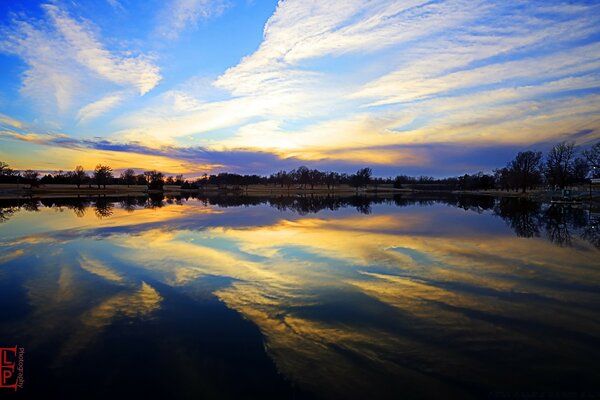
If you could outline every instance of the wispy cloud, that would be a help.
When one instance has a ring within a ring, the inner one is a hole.
[[[191,28],[195,28],[200,21],[219,16],[231,5],[228,0],[170,0],[165,3],[165,7],[160,17],[158,30],[159,34],[169,39],[175,39],[186,29]]]
[[[593,92],[572,96],[573,91],[600,88],[600,67],[598,43],[588,39],[599,32],[598,6],[583,3],[550,7],[541,1],[527,4],[524,11],[499,2],[427,1],[392,2],[388,1],[349,1],[342,7],[335,1],[290,1],[282,1],[265,26],[263,41],[257,50],[226,71],[213,82],[213,89],[229,92],[230,98],[212,102],[196,99],[184,89],[175,94],[195,106],[184,109],[176,106],[172,95],[166,95],[157,105],[120,119],[125,128],[116,135],[134,140],[150,136],[165,144],[184,137],[196,137],[206,148],[218,151],[237,149],[272,152],[283,158],[290,157],[307,160],[352,160],[358,157],[369,162],[406,164],[415,159],[406,153],[369,152],[373,147],[460,142],[464,144],[528,144],[576,131],[581,122],[600,113]],[[202,140],[203,135],[226,129],[230,134],[215,140]],[[598,136],[597,125],[592,123],[590,137]],[[343,63],[353,63],[352,68],[339,68]]]
[[[20,121],[16,119],[6,115],[0,114],[0,125],[7,125],[14,128],[22,128],[24,124]]]
[[[560,3],[537,0],[519,3],[476,0],[345,1],[323,0],[281,0],[264,27],[262,38],[256,49],[229,67],[207,73],[199,68],[164,80],[175,85],[154,92],[142,102],[129,101],[103,130],[104,136],[88,146],[143,143],[140,154],[173,152],[184,159],[234,167],[236,162],[283,166],[306,162],[315,165],[355,165],[362,162],[380,166],[429,167],[440,154],[440,146],[480,149],[498,146],[511,149],[568,138],[579,131],[578,141],[586,143],[600,138],[600,4],[584,1]],[[28,65],[23,82],[23,93],[64,110],[77,110],[75,117],[83,125],[125,103],[125,96],[148,93],[162,77],[152,57],[109,51],[92,22],[78,19],[55,5],[46,5],[43,21],[16,19],[0,49],[23,57]],[[157,13],[161,25],[151,28],[163,38],[174,39],[208,18],[224,15],[229,2],[217,0],[171,0]],[[5,124],[7,133],[15,128]]]
[[[115,10],[120,12],[125,11],[124,7],[123,6],[120,2],[119,0],[106,0],[109,5]]]
[[[5,28],[5,39],[0,46],[0,51],[17,55],[25,61],[28,67],[23,76],[22,92],[36,100],[48,109],[53,110],[53,104],[61,113],[69,110],[73,104],[91,95],[101,82],[109,82],[120,86],[134,89],[143,95],[156,86],[161,78],[159,68],[154,65],[150,57],[143,55],[120,54],[107,50],[98,37],[97,28],[88,21],[78,21],[71,17],[67,12],[52,4],[46,4],[42,6],[45,13],[43,20],[17,18],[10,28]]]
[[[79,122],[84,123],[103,114],[123,101],[125,97],[125,93],[115,93],[106,96],[98,100],[86,105],[79,110],[77,115]]]

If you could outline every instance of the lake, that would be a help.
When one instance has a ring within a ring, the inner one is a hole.
[[[24,347],[24,384],[14,398],[98,399],[102,398],[228,399],[255,398],[301,399],[454,398],[597,398],[600,386],[600,212],[585,208],[564,208],[512,198],[434,195],[414,197],[164,197],[16,200],[0,200],[0,347]]]

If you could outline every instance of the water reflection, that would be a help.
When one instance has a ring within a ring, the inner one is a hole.
[[[451,196],[445,197],[336,198],[332,197],[159,197],[119,198],[12,200],[2,206],[8,214],[0,228],[0,307],[0,338],[7,337],[24,345],[31,356],[32,394],[56,390],[52,380],[81,379],[60,394],[62,398],[103,397],[118,391],[152,395],[163,392],[171,398],[260,398],[388,398],[483,398],[496,391],[594,391],[600,375],[594,365],[600,353],[600,282],[597,215],[586,209],[563,209],[517,199]],[[168,365],[170,382],[154,369]],[[141,383],[150,376],[155,378],[152,388]]]
[[[83,198],[9,199],[0,199],[0,222],[7,222],[18,210],[38,211],[41,206],[61,211],[65,208],[72,210],[78,217],[83,217],[88,208],[92,208],[96,217],[100,219],[110,217],[116,204],[121,209],[130,212],[143,208],[154,210],[169,205],[182,205],[190,200],[197,200],[206,207],[215,206],[221,208],[268,205],[282,212],[291,211],[302,216],[318,213],[325,210],[330,211],[351,208],[362,214],[370,214],[372,205],[394,205],[400,207],[415,206],[430,206],[438,204],[445,204],[477,213],[489,212],[503,219],[518,237],[543,237],[560,246],[571,246],[574,235],[600,247],[600,210],[593,212],[591,208],[576,206],[554,206],[522,198],[458,195],[439,195],[435,197],[424,195],[377,197],[353,196],[345,197],[329,196],[199,196],[188,194],[184,196],[164,196],[160,194],[153,194],[149,196],[113,198],[109,197]]]

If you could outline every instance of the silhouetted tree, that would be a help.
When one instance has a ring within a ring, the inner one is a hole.
[[[351,186],[358,190],[359,187],[365,187],[370,183],[372,174],[372,170],[369,168],[363,168],[358,170],[356,174],[350,176],[350,182]]]
[[[515,179],[518,184],[517,186],[521,188],[524,194],[529,186],[530,187],[539,182],[541,163],[541,159],[542,155],[541,152],[526,151],[524,152],[519,152],[515,158],[509,164],[509,168],[512,174],[514,174]]]
[[[128,185],[132,185],[136,183],[136,175],[134,170],[132,169],[128,169],[122,172],[120,177],[124,183]]]
[[[589,173],[590,169],[589,165],[586,159],[579,157],[574,160],[571,173],[571,179],[573,183],[578,184],[586,183],[586,179]]]
[[[113,177],[112,168],[106,165],[98,164],[95,168],[93,175],[94,176],[94,180],[99,189],[102,184],[105,189],[106,188],[106,184],[110,182]]]
[[[335,189],[335,187],[340,181],[340,176],[338,173],[334,172],[328,172],[326,175],[325,181],[328,189],[331,189],[329,188]]]
[[[310,170],[305,166],[301,166],[295,172],[296,180],[303,188],[307,188],[306,187],[309,182],[310,178]]]
[[[587,150],[583,152],[585,158],[586,158],[589,167],[592,173],[592,178],[600,178],[600,141]]]
[[[572,173],[575,150],[574,143],[561,142],[555,145],[548,154],[546,160],[545,170],[547,178],[550,184],[563,188],[570,183],[570,177]]]
[[[22,176],[24,180],[25,180],[32,185],[36,185],[38,180],[39,174],[38,172],[31,170],[25,170],[27,171],[23,171]]]
[[[313,170],[309,170],[308,177],[311,187],[311,189],[314,189],[314,186],[319,184],[323,181],[324,174],[316,169],[311,169]]]
[[[148,171],[144,172],[144,174],[147,178],[148,185],[150,189],[157,190],[162,190],[162,189],[164,185],[164,175],[160,172],[156,170],[151,170],[153,171]]]
[[[56,170],[51,177],[51,182],[48,183],[57,184],[70,184],[72,181],[72,173],[70,172],[66,172],[62,170]]]
[[[87,174],[86,173],[82,166],[76,166],[74,170],[71,174],[71,179],[74,184],[76,184],[78,189],[79,189],[81,184],[85,183],[85,182],[88,178]]]
[[[135,184],[137,185],[141,185],[143,186],[148,184],[145,174],[138,174],[137,176],[136,174]]]
[[[508,191],[515,186],[515,179],[514,175],[509,167],[503,167],[505,168],[494,169],[494,178],[496,183],[500,189]]]

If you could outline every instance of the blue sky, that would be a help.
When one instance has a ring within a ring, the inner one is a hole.
[[[443,175],[490,170],[505,163],[518,150],[536,148],[543,150],[555,141],[574,140],[583,147],[600,139],[600,3],[596,1],[407,1],[213,0],[159,0],[27,1],[0,3],[0,159],[19,169],[68,170],[79,164],[90,170],[98,163],[107,163],[115,168],[157,169],[190,176],[222,170],[263,174],[304,165],[347,171],[369,164],[379,176],[401,173]]]

